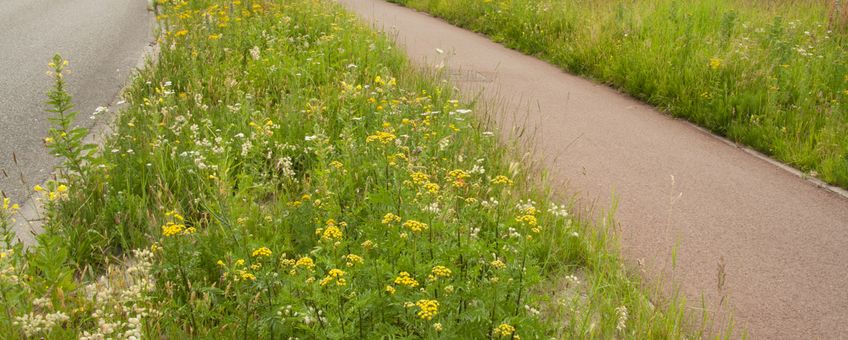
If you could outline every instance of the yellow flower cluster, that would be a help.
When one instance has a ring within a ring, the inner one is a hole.
[[[335,282],[337,286],[346,286],[346,281],[343,277],[346,273],[339,269],[331,269],[326,277],[321,280],[320,283],[321,286],[325,286],[331,282]]]
[[[10,215],[16,213],[20,208],[21,207],[17,204],[11,204],[11,202],[10,198],[3,198],[2,209],[8,213]]]
[[[237,259],[234,263],[235,267],[229,269],[227,265],[223,260],[219,260],[215,263],[222,268],[223,272],[222,277],[225,278],[231,277],[233,281],[237,282],[240,281],[256,281],[256,276],[248,271],[244,269],[245,261],[244,259]],[[255,270],[261,268],[261,264],[257,264],[250,265],[250,269]]]
[[[452,272],[449,268],[448,268],[444,266],[438,265],[434,267],[433,268],[431,272],[433,276],[446,278],[451,276]]]
[[[172,222],[174,221],[170,221],[162,226],[162,230],[163,236],[168,237],[174,236],[179,234],[186,235],[194,234],[197,230],[193,227],[186,228],[184,224],[179,224]]]
[[[537,224],[537,220],[535,216],[530,214],[525,214],[527,215],[521,215],[517,217],[516,216],[516,221],[530,226],[536,226]]]
[[[366,137],[366,142],[378,142],[384,145],[394,141],[397,137],[392,133],[383,131],[379,131],[374,134],[370,135]]]
[[[393,295],[396,291],[396,290],[393,286],[389,285],[388,284],[385,288],[385,290],[388,294]]]
[[[418,306],[420,310],[417,314],[419,318],[430,321],[438,313],[438,309],[439,303],[437,300],[433,300],[421,299],[416,302],[416,306]]]
[[[338,241],[342,238],[343,234],[340,228],[338,227],[336,222],[332,219],[328,219],[326,223],[326,228],[320,228],[316,229],[316,234],[321,236],[321,240],[326,241]],[[342,222],[338,224],[338,226],[342,227],[346,226],[346,222]]]
[[[310,270],[314,269],[315,265],[314,261],[311,258],[307,257],[300,257],[302,258],[298,259],[295,265],[297,267],[303,267]]]
[[[515,334],[516,329],[512,326],[508,324],[504,323],[503,323],[496,327],[493,331],[493,335],[498,336],[508,336],[512,335],[514,339],[520,339],[517,334]]]
[[[506,264],[500,260],[498,259],[491,261],[490,264],[493,267],[497,269],[502,269],[506,267]]]
[[[452,180],[454,187],[461,188],[466,186],[465,180],[471,176],[463,170],[457,169],[449,172],[448,175],[448,180]]]
[[[61,200],[67,198],[68,188],[65,184],[61,184],[56,187],[56,189],[52,191],[46,189],[39,185],[34,185],[34,191],[39,192],[47,192],[49,202],[50,201]]]
[[[403,227],[409,229],[414,232],[419,232],[428,229],[428,225],[424,223],[418,221],[412,220],[406,220],[408,221],[404,222]]]
[[[325,241],[337,241],[341,239],[343,235],[341,231],[338,227],[334,226],[331,226],[324,229],[322,234],[321,239]]]
[[[401,272],[398,277],[395,278],[394,283],[400,285],[407,286],[413,288],[418,286],[419,285],[418,281],[413,278],[408,272]]]
[[[337,161],[332,161],[331,163],[330,161],[330,166],[334,168],[339,169],[343,168],[343,164],[341,162]]]
[[[424,185],[424,189],[428,191],[428,192],[432,194],[436,194],[439,192],[440,188],[440,186],[439,185],[435,183],[429,182]]]
[[[272,251],[269,248],[265,247],[261,247],[257,249],[255,249],[252,253],[252,257],[268,257],[272,255]]]
[[[238,270],[239,277],[243,280],[255,281],[256,279],[255,275],[251,273],[244,270]]]
[[[426,174],[421,172],[415,172],[410,175],[412,179],[415,184],[420,185],[425,184],[429,182],[429,175]]]
[[[492,181],[493,184],[497,184],[508,185],[508,186],[513,184],[513,181],[507,177],[502,175],[497,175]]]
[[[401,221],[401,217],[396,215],[392,213],[388,213],[386,214],[385,214],[382,220],[382,224],[390,224],[395,222],[399,222]]]
[[[345,266],[352,267],[357,264],[362,264],[365,260],[360,256],[353,254],[349,254],[342,257],[347,261]]]
[[[718,58],[711,58],[709,62],[709,67],[714,70],[716,70],[721,67],[722,63],[722,60]]]

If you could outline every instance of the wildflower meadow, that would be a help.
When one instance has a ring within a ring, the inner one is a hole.
[[[5,338],[81,339],[202,338],[287,339],[456,338],[524,339],[553,338],[669,338],[695,331],[684,326],[682,301],[650,301],[645,287],[625,271],[604,228],[570,216],[568,203],[556,199],[514,149],[498,142],[473,107],[438,76],[415,70],[387,38],[370,30],[331,1],[319,0],[157,1],[158,55],[139,71],[123,96],[128,104],[117,116],[112,133],[101,146],[84,143],[85,129],[74,127],[75,113],[64,84],[75,64],[56,56],[48,66],[55,85],[48,96],[55,120],[44,144],[63,161],[56,178],[38,187],[45,231],[29,249],[14,243],[10,229],[19,207],[4,199],[0,212],[0,226],[5,234],[0,251],[0,333]]]

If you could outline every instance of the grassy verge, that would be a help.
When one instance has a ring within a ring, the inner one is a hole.
[[[56,86],[49,96],[57,118],[45,143],[65,161],[60,179],[38,188],[45,203],[45,231],[28,251],[12,243],[8,232],[0,257],[0,333],[5,337],[62,338],[175,338],[188,335],[204,338],[550,338],[673,338],[683,336],[680,303],[655,308],[609,250],[606,233],[571,218],[565,207],[531,182],[526,165],[512,159],[443,82],[415,73],[392,44],[328,1],[297,0],[291,1],[201,1],[160,3],[160,56],[137,76],[125,96],[129,104],[117,119],[116,134],[101,147],[82,145],[83,130],[74,127],[70,99],[62,86],[67,65],[59,56],[50,64]],[[6,231],[17,207],[4,200],[0,215],[0,226]]]
[[[572,72],[590,77],[619,88],[678,117],[682,117],[740,143],[745,144],[841,187],[848,188],[848,41],[848,4],[843,3],[840,8],[829,8],[826,1],[752,1],[736,0],[698,1],[686,4],[671,0],[644,1],[506,0],[391,0],[398,3],[428,12],[461,26],[486,34],[510,47],[539,57]]]

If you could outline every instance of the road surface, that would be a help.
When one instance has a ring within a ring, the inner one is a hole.
[[[721,295],[727,296],[738,334],[743,328],[754,339],[784,339],[841,338],[848,332],[848,199],[819,187],[776,165],[729,144],[682,121],[671,118],[646,105],[598,84],[567,74],[546,63],[495,44],[480,35],[460,29],[432,17],[378,0],[339,0],[345,6],[396,37],[411,58],[421,65],[443,66],[466,95],[482,94],[483,103],[494,103],[499,113],[494,115],[504,135],[523,123],[529,130],[538,160],[546,166],[554,183],[564,183],[563,191],[578,194],[583,205],[610,206],[613,194],[618,197],[617,221],[623,255],[635,269],[641,261],[648,277],[679,282],[691,308],[699,308],[703,293],[708,310],[717,311]],[[722,259],[725,285],[718,290],[719,263]],[[672,270],[672,250],[677,245],[677,266]],[[715,317],[719,321],[728,314],[718,313]]]
[[[152,40],[151,19],[145,0],[0,0],[0,190],[17,202],[24,201],[32,186],[48,178],[56,162],[47,152],[41,141],[49,129],[48,115],[45,111],[46,92],[51,84],[51,79],[45,74],[49,60],[56,52],[70,61],[69,90],[80,113],[78,123],[89,128],[104,118],[90,119],[91,113],[99,106],[105,106],[112,102],[138,62],[144,49]],[[17,166],[13,162],[13,153],[17,159]]]

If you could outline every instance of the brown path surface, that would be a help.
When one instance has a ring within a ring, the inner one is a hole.
[[[819,188],[793,174],[685,123],[668,117],[650,107],[603,86],[561,72],[558,68],[498,45],[481,36],[420,13],[378,0],[339,0],[342,4],[396,37],[413,60],[430,65],[443,64],[456,75],[453,81],[469,95],[481,91],[484,100],[497,100],[498,109],[504,110],[498,121],[503,130],[510,130],[518,118],[534,131],[536,152],[555,182],[567,182],[569,193],[578,193],[584,203],[595,199],[598,206],[609,207],[613,193],[620,198],[617,216],[623,252],[632,264],[643,259],[649,276],[668,278],[673,246],[679,244],[674,280],[680,282],[691,307],[699,307],[702,292],[710,309],[718,305],[717,270],[719,258],[725,259],[726,290],[737,325],[756,339],[793,338],[838,338],[848,336],[848,199]],[[676,201],[671,197],[683,193]]]

